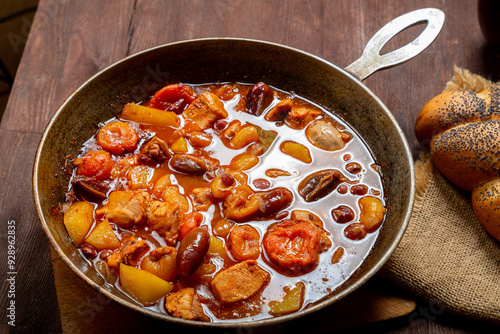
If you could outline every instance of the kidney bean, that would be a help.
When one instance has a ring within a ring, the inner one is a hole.
[[[217,120],[214,126],[216,130],[221,131],[227,128],[228,124],[229,123],[225,120]]]
[[[364,195],[368,193],[368,187],[365,185],[353,185],[351,188],[351,194],[356,195]]]
[[[101,252],[99,256],[101,260],[106,261],[109,256],[113,253],[113,251],[108,249],[109,250],[105,250]]]
[[[348,190],[348,189],[347,185],[342,185],[344,184],[340,185],[339,185],[337,189],[338,193],[342,194],[346,194]]]
[[[359,163],[355,162],[350,162],[352,163],[348,163],[345,168],[348,172],[353,174],[357,174],[362,171],[362,167]]]
[[[334,219],[337,223],[343,224],[349,222],[353,220],[355,216],[354,212],[349,206],[343,205],[341,205],[336,208],[332,210],[332,215]]]
[[[261,189],[268,189],[271,185],[271,184],[268,180],[262,179],[257,179],[253,181],[253,184],[256,188]]]
[[[182,240],[179,246],[176,258],[177,269],[179,277],[188,277],[194,273],[200,265],[208,250],[210,238],[208,231],[202,227],[197,227],[188,232]]]
[[[361,223],[352,223],[346,227],[344,231],[344,235],[349,239],[354,240],[354,241],[363,239],[366,235],[367,233],[364,227]]]
[[[97,257],[97,253],[95,249],[93,247],[89,246],[85,245],[87,246],[83,246],[81,250],[83,254],[86,258],[91,260],[96,258]]]

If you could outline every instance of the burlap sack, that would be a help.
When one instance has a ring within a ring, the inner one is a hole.
[[[447,310],[460,315],[486,320],[500,324],[500,243],[494,239],[484,230],[475,217],[470,202],[471,193],[461,190],[449,182],[432,164],[428,154],[422,152],[415,164],[417,194],[413,212],[408,227],[400,244],[380,274],[424,298],[440,304]],[[477,92],[493,84],[487,80],[462,69],[455,68],[455,74],[452,80],[447,83],[445,90],[467,89]]]

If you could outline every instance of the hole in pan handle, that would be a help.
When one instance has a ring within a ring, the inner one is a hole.
[[[368,42],[361,57],[345,68],[345,70],[353,74],[361,80],[363,80],[375,72],[381,69],[397,65],[409,60],[419,54],[433,42],[440,32],[444,24],[445,16],[444,12],[438,9],[432,8],[424,8],[407,13],[395,19],[388,23],[375,34]],[[395,36],[404,30],[422,21],[427,21],[427,25],[420,35],[414,40],[408,44],[400,48],[380,56],[380,53],[386,43]]]

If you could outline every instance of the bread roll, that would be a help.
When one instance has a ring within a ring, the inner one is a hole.
[[[423,108],[416,119],[415,132],[417,138],[421,144],[430,149],[432,161],[445,177],[464,190],[472,191],[472,203],[473,209],[478,219],[487,232],[500,241],[500,85],[495,85],[479,93],[462,90],[452,91],[441,94],[429,101]]]

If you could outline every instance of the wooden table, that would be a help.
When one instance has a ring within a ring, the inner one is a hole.
[[[364,83],[391,109],[405,133],[415,157],[420,149],[413,132],[414,120],[424,103],[439,92],[453,73],[454,64],[497,81],[500,77],[500,62],[486,46],[478,25],[476,1],[466,0],[443,1],[434,0],[412,1],[382,0],[378,1],[346,0],[337,1],[303,0],[219,0],[154,1],[138,0],[100,1],[96,0],[82,1],[42,0],[36,14],[5,114],[0,127],[0,175],[1,185],[0,210],[1,222],[0,267],[3,274],[15,270],[15,328],[8,325],[7,295],[12,285],[2,283],[0,292],[2,332],[72,332],[87,332],[79,326],[74,328],[61,317],[60,309],[70,307],[57,300],[54,279],[66,269],[55,262],[53,269],[48,241],[39,225],[32,198],[31,181],[32,164],[39,139],[50,118],[66,97],[89,77],[114,62],[136,52],[161,44],[195,38],[228,36],[268,40],[304,50],[344,67],[359,57],[368,39],[385,24],[397,16],[418,8],[433,7],[442,9],[446,14],[446,23],[440,35],[431,47],[411,61],[369,77]],[[446,313],[428,301],[423,301],[376,277],[371,283],[391,294],[417,302],[417,307],[405,316],[396,319],[364,325],[360,329],[388,333],[427,333],[500,332],[498,327]],[[90,323],[102,315],[111,302],[94,293],[82,303],[73,305],[73,310]],[[8,223],[15,226],[16,250],[15,268],[9,268],[7,262]],[[389,48],[404,45],[418,35],[423,27],[417,25],[391,41]],[[157,328],[160,324],[144,319],[146,328]],[[284,325],[276,329],[281,332],[295,328]],[[347,323],[344,328],[362,323]]]

